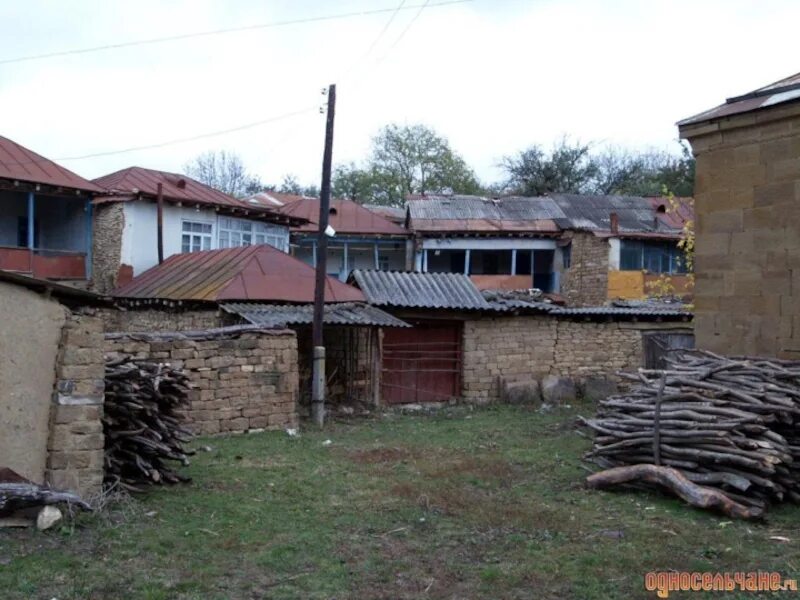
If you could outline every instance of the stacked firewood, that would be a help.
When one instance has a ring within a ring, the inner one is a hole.
[[[183,445],[189,440],[190,433],[181,427],[180,409],[187,404],[190,385],[187,376],[181,371],[161,363],[133,360],[129,356],[106,362],[105,376],[106,390],[103,422],[106,437],[105,456],[105,475],[107,484],[117,484],[126,489],[139,492],[142,484],[175,483],[190,480],[172,469],[170,465],[176,462],[187,466],[190,453]]]
[[[580,420],[594,432],[594,444],[586,458],[608,471],[593,474],[587,481],[591,487],[605,487],[622,483],[655,484],[668,488],[692,504],[715,507],[732,516],[759,517],[770,502],[800,499],[800,362],[743,357],[724,358],[710,352],[684,352],[668,360],[665,370],[640,370],[635,374],[621,374],[636,383],[629,392],[600,401],[596,418]],[[710,505],[706,504],[709,494],[715,498]]]

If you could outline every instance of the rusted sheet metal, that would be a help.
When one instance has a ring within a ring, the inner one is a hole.
[[[26,148],[7,138],[0,136],[0,178],[48,185],[58,187],[63,187],[90,193],[97,193],[102,192],[102,188],[48,159]]]
[[[137,167],[130,167],[93,180],[106,193],[95,200],[97,204],[132,200],[141,195],[156,199],[160,183],[162,187],[164,200],[172,203],[183,202],[192,205],[198,204],[208,206],[225,208],[234,211],[240,211],[253,218],[265,217],[273,221],[286,223],[290,225],[300,225],[306,223],[306,219],[280,214],[273,208],[257,203],[250,203],[233,197],[193,179],[185,175]]]
[[[757,111],[779,105],[800,100],[800,73],[798,73],[743,95],[726,99],[725,103],[716,107],[680,121],[676,124],[681,127],[750,112]]]
[[[201,301],[252,300],[305,303],[313,301],[315,269],[293,257],[267,245],[260,245],[210,251],[176,254],[115,290],[111,294],[118,297]],[[343,283],[332,277],[328,277],[325,295],[326,302],[364,302],[364,296],[358,289]]]
[[[329,219],[329,224],[337,233],[344,234],[378,235],[385,236],[402,236],[406,237],[410,234],[406,229],[376,213],[350,200],[342,199],[331,199]],[[282,214],[307,220],[307,224],[293,227],[292,231],[305,232],[314,232],[318,231],[319,209],[320,201],[316,198],[300,197],[276,209]]]
[[[430,308],[476,310],[490,309],[489,305],[471,280],[466,275],[450,273],[432,273],[356,270],[351,274],[351,278],[366,297],[369,302],[374,305],[413,308]]]
[[[296,324],[311,324],[313,317],[313,305],[309,304],[293,305],[282,305],[258,303],[232,303],[227,302],[221,304],[221,308],[226,311],[240,316],[252,324],[268,327],[275,327]],[[346,302],[326,305],[324,312],[324,323],[330,325],[393,327],[410,327],[410,325],[399,319],[376,307],[361,303]]]

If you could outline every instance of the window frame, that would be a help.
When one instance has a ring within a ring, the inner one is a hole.
[[[210,250],[214,249],[214,226],[213,222],[199,220],[185,219],[181,219],[181,253],[187,253]]]

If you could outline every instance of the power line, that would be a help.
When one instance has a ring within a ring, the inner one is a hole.
[[[386,8],[351,12],[288,20],[252,25],[220,29],[144,39],[62,51],[56,51],[45,53],[4,59],[0,59],[0,65],[48,59],[57,57],[74,55],[146,45],[163,43],[249,31],[282,27],[291,25],[304,24],[372,15],[402,10],[407,10],[428,6],[429,2],[422,4],[405,6],[400,9],[392,8]],[[472,0],[445,0],[431,5],[431,7],[444,6],[463,3]]]

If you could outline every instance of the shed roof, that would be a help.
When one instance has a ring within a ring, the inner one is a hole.
[[[313,320],[313,304],[289,305],[283,305],[259,303],[226,303],[221,304],[221,308],[226,311],[240,316],[252,324],[267,327],[284,327],[288,325],[311,324]],[[378,308],[367,304],[350,302],[325,305],[323,323],[331,325],[362,326],[395,327],[410,327],[410,325]]]
[[[258,245],[173,255],[162,263],[146,271],[112,292],[113,296],[125,298],[156,299],[195,301],[251,300],[296,303],[314,302],[315,268],[268,245]],[[327,277],[325,296],[326,302],[364,302],[364,296],[358,289],[343,283],[332,277]]]
[[[676,124],[681,127],[731,116],[760,110],[800,100],[800,72],[742,95],[728,98],[725,103],[716,107],[680,121]]]
[[[355,270],[350,277],[365,295],[369,303],[373,305],[412,308],[432,308],[474,310],[485,310],[491,307],[467,275],[451,273],[429,273],[365,270]]]
[[[345,199],[332,199],[330,204],[329,225],[339,234],[381,235],[392,236],[405,236],[409,234],[404,228],[351,200]],[[303,225],[292,227],[293,231],[306,232],[316,232],[318,227],[320,204],[320,199],[300,197],[286,203],[277,209],[281,214],[304,219],[310,222]]]
[[[87,192],[98,193],[104,191],[99,186],[83,178],[69,170],[5,137],[0,136],[0,178],[73,189]]]

